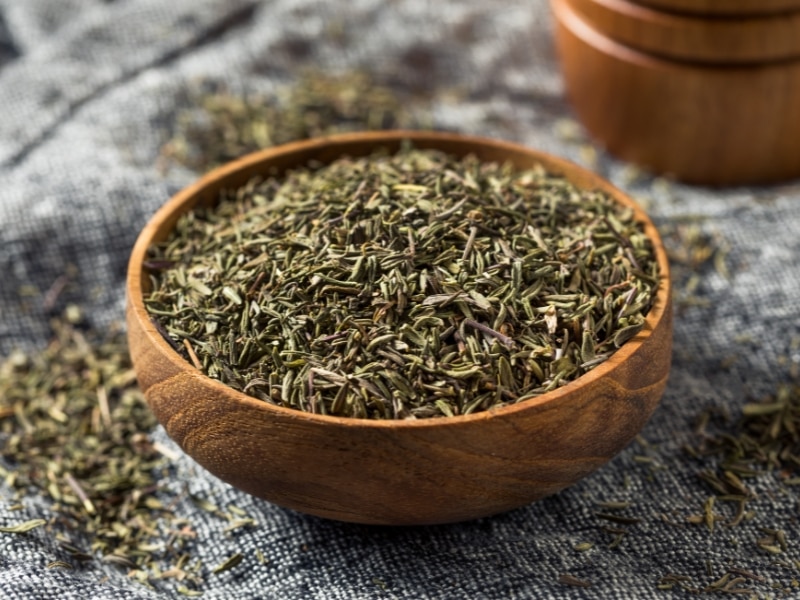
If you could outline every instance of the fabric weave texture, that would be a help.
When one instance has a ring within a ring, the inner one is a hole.
[[[666,227],[695,218],[704,232],[727,242],[729,277],[711,269],[703,272],[696,294],[703,302],[676,305],[673,369],[661,406],[636,441],[605,466],[570,489],[529,506],[479,521],[435,527],[383,528],[331,522],[294,513],[241,493],[204,472],[158,429],[152,435],[181,456],[172,466],[170,485],[213,499],[218,506],[236,505],[255,517],[260,526],[226,536],[223,522],[186,501],[175,509],[192,522],[198,536],[192,552],[209,566],[238,551],[246,557],[237,568],[205,578],[202,599],[358,600],[389,599],[663,599],[688,597],[681,589],[658,590],[659,579],[671,573],[687,576],[701,590],[733,567],[758,575],[748,582],[757,597],[779,597],[800,578],[797,568],[781,567],[755,544],[763,528],[782,528],[790,541],[785,560],[800,559],[791,542],[800,539],[796,494],[785,493],[769,475],[753,482],[755,517],[737,528],[706,528],[685,521],[700,511],[710,491],[696,475],[701,466],[685,454],[698,415],[707,408],[727,409],[734,418],[745,402],[772,392],[800,360],[800,283],[796,263],[800,250],[800,183],[721,190],[682,185],[645,175],[631,179],[629,166],[564,134],[556,124],[573,117],[565,96],[553,43],[553,25],[546,0],[482,0],[325,2],[318,0],[0,0],[0,356],[44,346],[48,338],[48,318],[70,303],[82,304],[95,327],[103,328],[123,319],[125,266],[137,233],[159,206],[198,175],[184,168],[159,169],[156,161],[188,89],[202,78],[216,81],[237,92],[271,93],[309,65],[331,72],[362,68],[393,89],[428,93],[434,127],[512,140],[585,164],[642,201],[657,225]],[[42,598],[142,599],[180,597],[172,581],[151,590],[127,577],[123,569],[95,561],[73,570],[45,569],[59,554],[43,530],[24,535],[0,534],[0,597],[15,600]],[[599,501],[630,501],[627,513],[639,518],[617,546],[596,515]],[[49,515],[46,502],[28,499],[23,510],[11,511],[11,490],[0,485],[0,526]],[[53,306],[43,306],[40,296],[68,271],[72,279]],[[573,587],[558,580],[566,573],[592,586]],[[580,542],[593,542],[589,551],[574,550]],[[268,559],[264,565],[255,559],[256,548]]]

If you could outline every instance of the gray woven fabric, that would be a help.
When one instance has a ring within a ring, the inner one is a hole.
[[[72,301],[84,305],[95,326],[102,327],[123,317],[125,264],[138,230],[166,199],[195,176],[179,167],[162,174],[154,164],[187,87],[200,76],[223,82],[232,90],[267,92],[292,79],[304,64],[332,71],[360,67],[397,89],[425,89],[432,93],[435,126],[514,140],[584,163],[588,158],[584,146],[560,135],[554,123],[572,115],[565,101],[552,45],[552,26],[545,0],[382,1],[246,0],[0,0],[0,357],[16,347],[38,348],[47,342],[47,316]],[[744,401],[771,391],[800,360],[800,284],[795,261],[800,252],[800,184],[720,191],[662,183],[644,176],[630,183],[625,165],[600,152],[592,167],[645,202],[656,223],[665,226],[687,216],[703,216],[702,229],[730,243],[730,279],[709,270],[697,292],[708,304],[684,307],[676,312],[673,370],[662,404],[638,441],[597,472],[559,495],[504,515],[452,526],[397,529],[340,524],[300,515],[252,498],[212,478],[185,456],[175,462],[170,486],[213,499],[220,507],[235,503],[257,519],[260,527],[223,535],[224,522],[183,499],[175,510],[191,520],[199,536],[192,552],[210,566],[238,551],[246,556],[239,568],[205,578],[203,598],[378,599],[678,598],[686,592],[657,590],[658,579],[670,573],[688,576],[701,589],[735,566],[760,576],[747,582],[761,598],[792,587],[797,568],[781,567],[755,545],[762,528],[784,528],[791,545],[783,560],[798,560],[797,498],[766,477],[754,481],[756,517],[733,530],[689,525],[685,517],[700,512],[709,491],[696,475],[701,466],[680,449],[692,439],[693,420],[704,407],[727,408],[735,417]],[[127,578],[122,570],[95,562],[74,571],[44,569],[58,554],[44,532],[35,530],[25,536],[0,534],[0,598],[53,598],[145,599],[176,596],[171,581],[152,591]],[[616,548],[595,513],[602,500],[631,501],[627,513],[640,518]],[[0,486],[0,525],[48,515],[48,507],[31,499],[22,511],[9,512],[10,491]],[[45,292],[67,271],[74,279],[51,308],[30,291]],[[589,582],[590,588],[571,587],[557,581],[565,573]],[[588,540],[594,547],[581,553],[572,547]],[[263,566],[254,558],[256,548],[269,560]],[[153,437],[170,445],[161,429]],[[721,360],[733,356],[737,359],[722,369]]]

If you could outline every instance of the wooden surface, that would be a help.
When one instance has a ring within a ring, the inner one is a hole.
[[[720,64],[765,62],[800,57],[800,10],[785,14],[754,17],[724,18],[708,18],[695,15],[678,14],[655,10],[631,0],[567,0],[570,7],[595,29],[618,42],[658,56],[696,62]]]
[[[655,227],[633,201],[596,176],[576,166],[517,145],[448,134],[395,132],[346,135],[266,150],[214,172],[176,196],[159,211],[141,233],[130,259],[127,283],[127,319],[130,350],[140,384],[153,411],[173,439],[202,466],[221,479],[245,491],[285,507],[328,518],[364,523],[402,525],[444,523],[481,517],[518,507],[567,487],[605,463],[629,443],[654,411],[665,387],[671,360],[672,316],[667,258]],[[408,421],[368,421],[307,414],[253,399],[201,374],[172,350],[155,329],[143,305],[143,293],[149,281],[142,265],[149,244],[165,237],[179,214],[216,196],[221,187],[237,186],[269,165],[282,169],[314,159],[327,162],[343,154],[362,155],[380,147],[396,148],[408,137],[420,148],[438,148],[457,155],[472,153],[485,160],[509,160],[521,168],[541,161],[550,171],[566,173],[578,186],[605,189],[621,203],[633,208],[654,242],[662,277],[657,299],[642,332],[624,345],[611,359],[577,380],[548,394],[514,406],[461,417]]]
[[[662,10],[666,10],[681,13],[716,16],[734,16],[774,14],[800,10],[800,0],[633,0],[639,4],[649,6]]]
[[[617,156],[660,173],[666,173],[688,182],[717,185],[768,183],[800,176],[800,60],[749,66],[722,66],[698,65],[660,59],[615,42],[592,27],[574,10],[568,0],[550,0],[556,19],[556,39],[562,72],[569,100],[581,122],[595,138]]]

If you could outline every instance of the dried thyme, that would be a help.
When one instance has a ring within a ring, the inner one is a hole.
[[[591,582],[586,580],[580,579],[567,573],[563,573],[559,575],[557,582],[561,584],[572,587],[584,588],[588,588],[592,586]]]
[[[162,454],[147,434],[157,424],[136,385],[124,336],[119,330],[107,336],[81,330],[79,309],[71,305],[66,312],[68,318],[53,320],[54,339],[45,350],[32,353],[14,352],[0,363],[0,476],[20,501],[34,494],[49,501],[52,518],[32,520],[0,531],[21,532],[46,524],[48,533],[53,535],[62,557],[49,563],[47,568],[72,568],[75,563],[97,560],[118,566],[145,584],[159,573],[160,566],[176,562],[183,551],[182,536],[174,536],[172,529],[179,521],[163,501],[171,496],[158,483],[158,469],[164,466]],[[187,574],[189,581],[197,575]]]
[[[697,293],[704,279],[712,273],[729,280],[731,276],[728,266],[730,250],[729,244],[719,234],[706,231],[702,227],[701,218],[692,216],[662,224],[659,228],[670,263],[673,286],[673,294],[678,307],[703,306],[709,301]]]
[[[567,383],[601,363],[641,329],[659,282],[651,243],[630,210],[598,191],[583,191],[540,168],[522,171],[469,158],[460,161],[437,152],[407,149],[397,154],[342,160],[316,170],[298,169],[279,179],[254,180],[241,189],[226,191],[217,207],[185,214],[168,240],[150,249],[152,290],[144,302],[178,351],[211,377],[262,400],[313,413],[383,419],[463,415],[537,396]]]
[[[701,440],[697,445],[685,447],[688,453],[701,460],[709,456],[718,458],[718,465],[701,469],[698,474],[717,496],[725,500],[737,502],[740,506],[736,513],[737,521],[745,517],[744,506],[755,497],[755,493],[747,486],[747,480],[765,473],[776,473],[785,485],[793,485],[799,481],[800,467],[800,384],[788,383],[779,386],[775,394],[744,405],[739,420],[732,425],[709,433],[708,429],[712,415],[707,412],[702,415],[698,430]]]
[[[44,525],[48,522],[43,519],[35,519],[9,526],[4,526],[0,527],[0,533],[26,533],[34,529]]]
[[[162,148],[161,159],[167,163],[174,161],[198,172],[203,172],[257,150],[296,140],[349,131],[419,128],[425,125],[408,109],[408,100],[400,97],[387,87],[377,84],[366,72],[350,71],[332,75],[310,70],[302,73],[297,81],[282,88],[273,96],[261,94],[237,95],[216,86],[202,85],[189,93],[188,107],[178,113],[172,137]]]

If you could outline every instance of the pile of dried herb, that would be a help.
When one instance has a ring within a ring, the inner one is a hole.
[[[339,160],[318,170],[296,169],[281,179],[254,180],[241,189],[225,192],[217,207],[185,214],[168,240],[150,250],[152,289],[145,304],[181,353],[209,376],[262,400],[313,413],[369,418],[407,418],[462,415],[529,398],[561,386],[599,364],[641,329],[659,283],[651,243],[630,211],[600,192],[582,190],[540,168],[522,171],[469,158],[459,160],[438,152],[406,149],[396,154]]]
[[[734,517],[726,523],[730,526],[738,524],[745,516],[745,505],[755,498],[755,494],[746,484],[747,480],[766,473],[775,473],[785,485],[800,485],[800,385],[795,383],[779,385],[775,394],[744,405],[740,419],[735,424],[720,424],[711,412],[704,412],[698,425],[699,443],[694,446],[687,446],[686,451],[695,458],[704,459],[709,456],[717,460],[716,466],[702,469],[699,474],[715,493],[716,499],[736,503],[738,508]],[[706,524],[713,529],[713,520],[706,511]],[[716,500],[712,499],[708,503],[713,506]]]
[[[21,523],[18,533],[35,526],[46,526],[57,540],[62,558],[51,562],[49,568],[73,568],[79,563],[98,559],[125,569],[129,575],[143,581],[162,574],[164,565],[188,569],[184,546],[188,538],[179,531],[187,524],[174,516],[165,501],[171,495],[158,484],[158,469],[164,467],[163,454],[169,452],[150,441],[149,432],[157,424],[135,383],[123,334],[119,331],[107,336],[84,332],[73,323],[81,320],[76,307],[69,307],[67,319],[53,320],[55,338],[44,351],[28,354],[15,351],[0,364],[0,439],[2,443],[0,473],[6,485],[16,490],[18,507],[23,509],[26,496],[37,495],[48,500],[52,517]],[[195,575],[183,571],[182,581],[191,581]]]
[[[670,262],[674,296],[678,307],[707,305],[708,300],[698,295],[698,291],[704,279],[713,271],[724,278],[730,278],[727,262],[730,249],[728,243],[718,234],[712,234],[702,228],[701,217],[687,217],[682,219],[676,219],[659,225],[659,232],[662,237]]]
[[[418,128],[422,125],[407,107],[407,103],[388,88],[377,84],[366,72],[348,71],[336,76],[315,71],[306,71],[293,83],[274,96],[258,95],[239,96],[222,89],[198,89],[190,93],[188,107],[177,115],[174,135],[162,148],[162,159],[175,161],[198,172],[203,172],[259,149],[292,141],[340,132],[408,128]]]
[[[708,410],[701,413],[696,432],[699,442],[684,447],[688,455],[698,461],[698,476],[710,492],[699,511],[686,517],[686,523],[706,528],[711,536],[720,529],[728,531],[744,527],[736,541],[750,557],[761,554],[773,572],[756,573],[729,563],[714,566],[709,560],[705,565],[710,582],[700,585],[689,575],[669,573],[659,578],[658,587],[665,590],[681,589],[694,594],[733,594],[750,598],[773,597],[793,597],[799,584],[794,576],[788,584],[774,582],[795,571],[800,564],[793,556],[789,537],[783,528],[796,520],[792,511],[786,513],[779,522],[766,522],[758,516],[757,506],[760,502],[773,503],[772,495],[793,497],[797,494],[792,488],[800,483],[800,386],[796,382],[779,385],[774,393],[759,400],[744,404],[739,418],[732,422],[726,410]],[[753,483],[756,478],[774,478],[770,493],[759,496]]]

